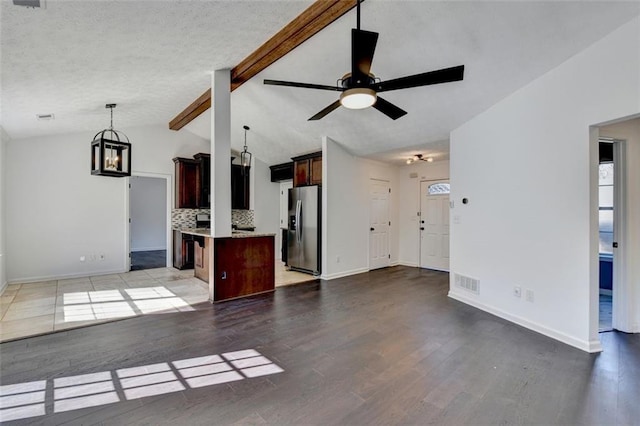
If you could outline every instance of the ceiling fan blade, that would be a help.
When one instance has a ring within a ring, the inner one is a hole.
[[[309,121],[313,121],[318,120],[322,118],[339,107],[341,105],[340,100],[338,100],[333,103],[316,114],[307,120]]]
[[[407,112],[378,96],[376,102],[373,106],[374,108],[383,113],[392,119],[395,120],[407,114]]]
[[[380,92],[416,87],[443,83],[463,80],[464,70],[464,65],[459,65],[459,66],[408,76],[373,84],[371,87]]]
[[[305,83],[294,82],[275,80],[266,79],[262,82],[266,85],[272,85],[283,86],[304,88],[324,90],[339,91],[344,91],[343,87],[313,84]]]
[[[378,38],[378,33],[356,29],[352,29],[352,68],[353,84],[357,86],[359,84],[368,82],[368,78]]]

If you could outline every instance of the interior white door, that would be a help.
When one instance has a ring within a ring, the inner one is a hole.
[[[291,181],[280,182],[280,228],[288,228],[288,212],[289,208],[288,203],[288,189],[293,188],[293,182]]]
[[[390,226],[389,219],[389,194],[390,189],[389,182],[376,180],[371,180],[370,189],[370,248],[369,253],[370,257],[369,268],[374,269],[386,267],[390,265],[389,239],[389,230]]]
[[[449,271],[449,182],[445,180],[443,181],[425,181],[421,182],[421,206],[420,229],[420,266],[423,268],[445,271]]]

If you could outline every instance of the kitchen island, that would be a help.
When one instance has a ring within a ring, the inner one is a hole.
[[[194,236],[195,260],[194,264],[195,276],[209,284],[211,303],[273,291],[275,287],[275,233],[261,233],[246,231],[234,231],[230,237],[211,237],[209,229],[194,228],[181,228],[180,232]]]

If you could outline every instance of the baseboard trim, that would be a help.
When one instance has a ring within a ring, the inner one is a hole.
[[[9,284],[27,283],[31,283],[47,281],[68,279],[104,275],[125,273],[129,271],[121,270],[114,270],[92,271],[80,272],[76,273],[59,275],[55,276],[47,276],[27,277],[8,280]]]
[[[448,294],[449,297],[514,323],[521,326],[549,337],[571,346],[590,353],[602,352],[602,347],[599,340],[594,340],[588,341],[577,339],[562,332],[558,331],[528,320],[519,316],[508,313],[502,310],[486,304],[466,295],[450,290]]]
[[[135,248],[136,249],[131,248],[130,251],[133,252],[152,251],[168,250],[167,249],[165,246],[161,246],[159,247],[153,247]]]
[[[397,264],[402,266],[413,267],[418,267],[418,264],[415,262],[410,262],[398,261]]]
[[[370,271],[369,270],[368,268],[359,268],[353,270],[341,272],[330,274],[322,274],[319,278],[326,280],[331,280],[348,276],[355,275],[366,272]]]
[[[3,281],[5,282],[1,285],[0,286],[0,296],[2,295],[8,286],[8,281]]]

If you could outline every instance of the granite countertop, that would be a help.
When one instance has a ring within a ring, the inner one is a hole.
[[[233,230],[232,233],[231,238],[245,238],[254,237],[275,236],[275,233],[263,233],[251,231]],[[188,228],[184,227],[182,228],[174,228],[174,229],[186,234],[208,237],[211,238],[211,230],[208,228]]]

